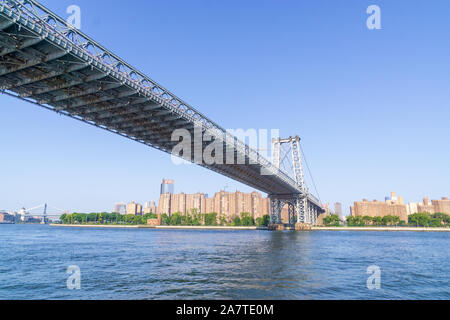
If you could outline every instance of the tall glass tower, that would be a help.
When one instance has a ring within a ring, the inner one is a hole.
[[[169,193],[170,194],[174,194],[174,180],[170,180],[164,179],[161,184],[161,194],[165,194]]]

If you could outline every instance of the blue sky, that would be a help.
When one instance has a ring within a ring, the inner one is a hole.
[[[226,128],[280,129],[282,136],[300,134],[322,201],[343,202],[345,214],[352,202],[364,198],[381,200],[391,191],[396,191],[408,201],[418,201],[424,196],[435,198],[450,195],[450,62],[449,21],[450,2],[446,1],[206,1],[139,1],[121,2],[101,0],[91,1],[46,0],[41,2],[64,18],[67,6],[75,3],[82,9],[82,30]],[[45,202],[54,207],[77,211],[112,210],[115,201],[143,201],[158,199],[160,179],[174,178],[176,192],[205,192],[211,195],[228,185],[227,191],[252,189],[199,167],[173,165],[168,155],[126,139],[0,94],[0,208],[9,210],[35,206]],[[382,15],[382,30],[368,30],[366,8],[372,4],[380,5]]]

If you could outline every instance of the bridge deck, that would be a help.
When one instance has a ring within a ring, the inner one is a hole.
[[[287,175],[276,168],[267,160],[186,103],[79,31],[67,27],[63,20],[32,0],[28,6],[19,5],[17,1],[0,0],[0,88],[4,92],[60,113],[169,153],[178,142],[171,141],[172,132],[176,129],[186,129],[193,133],[194,127],[201,127],[204,132],[212,133],[216,136],[220,133],[225,155],[227,148],[232,148],[235,157],[245,155],[245,164],[239,165],[198,163],[200,165],[269,194],[279,195],[301,193],[299,186]],[[308,194],[309,201],[315,205],[320,206],[319,200]],[[261,169],[274,174],[261,176]],[[204,142],[203,149],[209,143]]]

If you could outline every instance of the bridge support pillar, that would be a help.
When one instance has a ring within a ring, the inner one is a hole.
[[[270,224],[281,224],[282,222],[281,216],[281,212],[283,205],[282,201],[280,199],[273,196],[269,196],[270,202]]]
[[[295,212],[296,220],[297,223],[308,223],[308,216],[307,211],[308,209],[308,205],[306,197],[298,196],[293,199],[293,200],[295,208]]]
[[[284,224],[280,223],[276,224],[270,224],[268,228],[271,231],[282,231],[286,230],[286,228]]]
[[[296,223],[295,226],[295,230],[298,231],[311,231],[312,229],[312,225],[307,223]]]
[[[312,210],[314,209],[309,205],[306,197],[299,195],[287,195],[283,196],[277,195],[270,195],[270,223],[269,230],[284,230],[288,229],[301,231],[310,230],[314,220]],[[288,207],[288,221],[283,223],[281,214],[282,210],[286,204]]]
[[[310,231],[314,225],[317,225],[318,217],[321,211],[315,204],[308,201],[307,197],[297,194],[295,195],[269,195],[270,203],[270,223],[269,230],[281,230],[294,229],[298,231]],[[288,207],[288,221],[282,221],[282,209],[287,205]]]
[[[304,197],[300,196],[296,198],[296,215],[297,217],[295,226],[295,230],[298,231],[309,231],[313,228],[312,227],[311,206],[309,205],[306,197]]]

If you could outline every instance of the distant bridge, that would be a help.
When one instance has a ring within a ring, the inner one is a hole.
[[[223,145],[224,152],[232,152],[235,159],[245,158],[245,164],[197,163],[202,166],[268,194],[271,200],[271,219],[273,223],[281,223],[281,209],[285,204],[289,204],[291,225],[296,222],[314,224],[323,209],[319,200],[308,191],[301,175],[297,174],[302,168],[301,152],[292,142],[300,142],[291,137],[294,178],[234,136],[204,115],[83,33],[69,25],[62,19],[34,0],[0,0],[0,88],[2,92],[133,140],[168,153],[180,142],[171,140],[174,129],[186,129],[193,134],[196,127],[200,128],[204,134],[209,134]],[[203,151],[209,143],[204,141],[201,147]],[[275,140],[274,147],[281,142]],[[189,161],[195,162],[194,155]]]
[[[28,216],[37,217],[60,217],[67,210],[60,209],[50,206],[45,203],[31,208],[23,208],[15,211],[18,213],[21,214]],[[52,209],[54,213],[52,213],[47,210]]]
[[[30,219],[41,219],[42,223],[47,223],[49,218],[59,218],[64,212],[64,210],[48,206],[46,203],[41,205],[30,208],[22,208],[18,210],[13,210],[14,213],[19,215],[21,220],[22,221],[27,222],[25,221],[30,221]],[[58,211],[61,213],[51,213],[47,212],[47,208],[52,208],[52,210]]]

